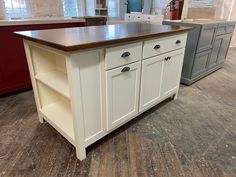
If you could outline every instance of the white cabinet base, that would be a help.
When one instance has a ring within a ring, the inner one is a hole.
[[[144,51],[148,46],[143,46],[150,43],[157,45],[153,40],[158,42],[158,39],[151,39],[144,41],[140,41],[133,43],[128,43],[118,46],[109,46],[85,51],[65,52],[33,42],[25,40],[24,43],[31,78],[40,122],[42,123],[46,120],[50,124],[76,148],[77,159],[82,160],[86,158],[86,148],[112,131],[169,97],[177,98],[183,61],[184,48],[187,34],[168,36],[167,40],[175,44],[176,40],[182,40],[181,47],[170,45],[165,48],[165,53],[151,52]],[[148,54],[146,59],[144,53]],[[166,41],[164,38],[159,41]],[[169,61],[165,58],[171,58]]]

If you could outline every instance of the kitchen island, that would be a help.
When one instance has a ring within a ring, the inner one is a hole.
[[[235,27],[236,22],[234,21],[221,20],[211,19],[201,19],[189,20],[187,19],[183,21],[175,20],[167,20],[162,23],[168,25],[172,25],[186,27],[192,27],[193,29],[188,36],[185,54],[183,67],[181,79],[181,83],[188,85],[190,85],[195,82],[204,77],[223,67],[230,45],[231,40]]]
[[[17,34],[24,39],[24,44],[39,117],[41,124],[45,120],[50,124],[72,144],[75,146],[77,157],[82,161],[86,156],[86,148],[109,133],[142,113],[166,99],[172,97],[176,100],[179,88],[180,79],[187,36],[187,32],[192,28],[170,26],[166,25],[156,25],[135,23],[126,24],[58,29],[38,31],[31,31],[17,32]]]

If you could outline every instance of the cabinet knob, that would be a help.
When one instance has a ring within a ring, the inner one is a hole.
[[[123,72],[128,72],[130,69],[130,67],[125,67],[120,71]]]
[[[161,46],[160,45],[156,45],[155,44],[154,49],[156,49],[156,50],[161,48]]]
[[[127,57],[131,55],[130,52],[125,52],[120,56],[123,58]]]
[[[177,39],[176,44],[180,44],[181,42],[182,41],[178,40]]]

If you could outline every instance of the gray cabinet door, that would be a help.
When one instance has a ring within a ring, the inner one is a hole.
[[[215,24],[211,25],[206,25],[202,26],[202,29],[200,34],[199,41],[197,49],[197,53],[207,50],[212,49],[215,35],[217,27],[217,25]]]
[[[211,50],[209,50],[196,54],[193,66],[192,73],[192,78],[193,78],[200,75],[205,72],[206,72],[207,68],[208,60],[210,56],[211,52]]]
[[[209,70],[210,69],[216,66],[217,64],[217,60],[221,45],[222,41],[222,37],[218,37],[220,36],[216,37],[214,43],[211,55],[209,59],[208,66]]]
[[[232,34],[225,34],[227,35],[218,36],[215,38],[221,41],[221,43],[218,56],[217,60],[217,64],[221,64],[225,61],[228,51],[231,40]]]

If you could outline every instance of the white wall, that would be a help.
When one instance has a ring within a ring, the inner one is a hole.
[[[168,0],[153,0],[152,9],[155,10],[160,16],[162,13],[162,9],[164,9],[168,3]]]
[[[5,13],[4,1],[0,1],[0,20],[5,18],[5,14],[4,11]]]
[[[235,20],[236,22],[236,0],[234,0],[234,2],[231,13],[230,18],[231,20]],[[236,47],[236,28],[232,39],[231,45],[232,47]]]

